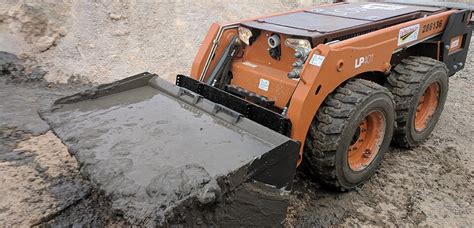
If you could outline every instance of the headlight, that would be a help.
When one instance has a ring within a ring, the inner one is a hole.
[[[248,29],[244,27],[239,27],[238,30],[239,35],[239,39],[243,42],[248,45],[250,45],[250,39],[253,35],[250,29]]]
[[[268,44],[270,48],[275,48],[279,46],[280,44],[280,38],[279,36],[275,34],[268,38]]]
[[[287,40],[286,38],[285,45],[286,45],[296,50],[296,49],[303,48],[306,50],[311,49],[311,43],[307,40],[303,39],[299,39],[289,38]]]

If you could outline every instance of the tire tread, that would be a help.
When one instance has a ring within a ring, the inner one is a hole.
[[[417,97],[415,95],[426,78],[426,75],[435,68],[439,67],[443,68],[447,71],[445,64],[437,60],[428,57],[418,56],[411,56],[402,60],[401,63],[396,66],[389,77],[388,76],[386,86],[394,96],[396,117],[395,118],[397,125],[394,132],[392,143],[397,146],[407,148],[411,148],[415,146],[409,142],[406,132],[407,132],[407,124],[411,102]]]
[[[342,140],[342,133],[350,118],[357,109],[357,106],[369,98],[373,94],[382,91],[391,97],[391,95],[388,89],[374,82],[357,78],[348,80],[345,84],[341,86],[328,96],[323,104],[319,109],[310,127],[305,145],[305,159],[309,166],[310,173],[320,179],[324,184],[342,191],[346,191],[352,189],[343,186],[337,176],[336,172],[336,151],[340,141]]]

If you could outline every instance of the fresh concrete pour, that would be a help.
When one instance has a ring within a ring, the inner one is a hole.
[[[129,223],[140,225],[193,224],[229,224],[258,225],[279,224],[285,219],[289,197],[281,186],[273,186],[252,180],[246,183],[253,174],[249,175],[253,163],[264,158],[275,145],[243,130],[211,116],[201,110],[172,98],[147,85],[123,91],[121,83],[113,83],[108,86],[103,86],[58,100],[51,110],[42,111],[42,116],[51,126],[55,134],[59,136],[79,163],[82,172],[100,192],[100,199],[111,208],[112,213],[122,215]],[[168,84],[172,89],[176,86],[155,77],[155,82]],[[288,180],[290,187],[293,180]],[[125,82],[125,86],[132,84]]]

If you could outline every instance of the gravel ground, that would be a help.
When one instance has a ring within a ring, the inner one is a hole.
[[[72,93],[89,86],[83,83],[100,83],[113,81],[143,71],[155,72],[172,82],[176,74],[189,72],[194,56],[210,24],[214,21],[227,21],[309,6],[313,1],[244,1],[239,3],[214,1],[153,1],[146,4],[135,2],[104,1],[98,2],[74,1],[63,3],[7,0],[0,3],[0,51],[13,52],[19,59],[0,52],[0,65],[10,61],[8,72],[0,69],[0,158],[0,193],[0,224],[23,226],[44,223],[55,225],[64,225],[70,222],[81,224],[122,224],[113,218],[97,217],[99,208],[89,196],[90,189],[87,180],[82,179],[77,170],[77,164],[60,141],[48,129],[34,111],[43,104],[65,94]],[[412,150],[390,149],[379,171],[363,187],[348,193],[335,193],[320,187],[317,181],[299,174],[296,181],[286,226],[323,225],[387,225],[474,226],[474,152],[474,123],[473,119],[474,99],[471,95],[474,80],[471,76],[474,70],[474,57],[471,51],[466,64],[467,68],[450,79],[450,89],[444,112],[433,134],[423,145]],[[69,83],[65,85],[56,85],[49,82]]]
[[[473,120],[474,102],[470,92],[474,88],[472,74],[474,70],[474,57],[471,50],[466,64],[467,68],[450,79],[450,88],[444,111],[439,122],[433,133],[425,143],[418,147],[411,150],[392,148],[386,155],[379,171],[365,184],[359,189],[346,193],[340,193],[328,192],[321,188],[316,182],[312,182],[302,175],[298,178],[293,196],[292,211],[290,216],[295,223],[304,225],[315,224],[328,225],[339,224],[352,226],[356,225],[399,226],[410,225],[447,227],[452,226],[462,226],[469,227],[474,226],[474,125]]]

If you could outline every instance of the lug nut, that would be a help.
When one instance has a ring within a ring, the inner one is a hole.
[[[372,152],[368,149],[366,149],[363,154],[364,159],[365,158],[369,158],[371,156]]]

